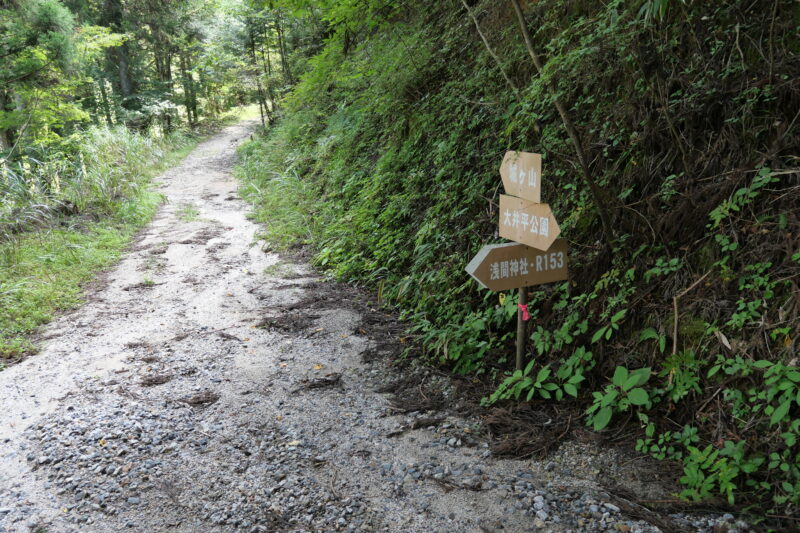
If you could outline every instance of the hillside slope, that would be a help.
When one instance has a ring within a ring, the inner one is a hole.
[[[311,243],[318,263],[340,278],[374,288],[382,299],[401,310],[429,356],[459,373],[484,374],[500,386],[489,401],[569,402],[593,429],[629,439],[640,451],[684,464],[683,498],[752,506],[751,512],[791,528],[800,500],[800,371],[797,367],[800,255],[800,175],[798,169],[800,96],[799,5],[788,0],[743,2],[614,1],[606,3],[544,0],[521,5],[541,73],[529,55],[511,2],[478,2],[468,5],[487,41],[483,42],[462,1],[442,2],[362,2],[308,12],[296,24],[325,28],[323,50],[313,57],[294,56],[306,72],[287,98],[279,126],[242,148],[241,172],[275,243]],[[529,366],[511,375],[516,295],[498,303],[497,295],[479,288],[463,271],[468,260],[485,243],[497,242],[498,166],[508,148],[543,154],[543,196],[551,205],[570,244],[571,281],[532,290]],[[585,155],[585,169],[556,104],[561,104]],[[589,179],[599,186],[595,195],[587,185]]]

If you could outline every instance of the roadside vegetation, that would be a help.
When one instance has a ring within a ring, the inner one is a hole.
[[[83,285],[117,258],[136,230],[150,219],[161,199],[147,188],[151,177],[180,160],[196,144],[196,138],[243,114],[229,111],[245,104],[259,104],[263,121],[266,103],[254,97],[260,64],[249,53],[253,45],[246,19],[253,10],[240,0],[210,2],[183,0],[166,4],[157,2],[22,0],[0,3],[0,239],[0,369],[35,349],[30,336],[38,325],[79,302]]]
[[[676,0],[590,2],[522,1],[519,14],[511,2],[311,2],[290,0],[265,4],[264,17],[292,14],[285,40],[296,85],[282,100],[274,128],[241,148],[240,175],[269,241],[279,248],[310,245],[315,263],[340,279],[370,287],[401,312],[425,353],[413,354],[493,385],[483,402],[488,407],[523,402],[568,416],[614,442],[624,442],[646,454],[681,466],[679,501],[745,511],[769,528],[796,528],[800,501],[800,285],[800,178],[797,149],[800,144],[800,5],[789,0],[742,2],[685,2]],[[478,287],[463,271],[474,252],[496,239],[500,160],[507,149],[542,153],[544,193],[569,241],[571,281],[532,289],[527,365],[514,372],[513,347],[516,294],[503,299]],[[526,45],[519,15],[531,41]]]
[[[177,163],[197,143],[192,137],[179,133],[159,138],[133,133],[123,127],[114,128],[96,127],[86,131],[76,151],[77,158],[43,162],[24,159],[17,164],[5,165],[3,191],[4,202],[0,214],[0,359],[0,363],[18,358],[34,349],[30,336],[37,326],[50,320],[55,312],[71,308],[80,302],[84,284],[117,259],[137,229],[149,221],[162,199],[148,187],[149,180],[157,173]]]

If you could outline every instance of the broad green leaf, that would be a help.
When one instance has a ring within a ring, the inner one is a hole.
[[[618,366],[615,371],[612,381],[613,384],[619,387],[623,387],[623,386],[628,379],[629,375],[628,370],[624,367]]]
[[[633,405],[639,406],[647,404],[649,400],[649,395],[644,389],[640,388],[635,388],[628,392],[628,397],[630,401]]]
[[[599,431],[606,427],[609,423],[611,419],[612,415],[612,410],[609,406],[600,410],[594,418],[593,421],[593,427],[595,431]]]
[[[791,404],[791,400],[787,400],[780,404],[774,411],[770,419],[770,424],[773,425],[780,422],[784,418],[788,412]]]
[[[536,383],[540,383],[547,379],[550,376],[551,372],[549,366],[546,366],[540,370],[537,375],[536,379]]]
[[[631,374],[627,379],[622,386],[623,391],[628,391],[640,383],[638,383],[639,377],[635,374]]]
[[[631,372],[631,376],[636,376],[637,380],[637,385],[642,385],[646,383],[649,379],[651,375],[651,370],[648,366],[644,368],[641,368]]]
[[[593,336],[591,340],[591,343],[595,343],[601,339],[606,332],[607,329],[608,328],[604,326],[599,329]]]
[[[619,311],[612,316],[611,319],[611,324],[615,324],[624,317],[627,311],[628,310],[624,309],[620,311]]]
[[[609,406],[616,400],[620,393],[616,390],[611,390],[603,396],[601,403],[601,407],[605,407]]]

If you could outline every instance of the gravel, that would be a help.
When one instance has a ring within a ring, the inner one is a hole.
[[[0,422],[0,532],[202,531],[207,532],[328,531],[580,531],[657,532],[659,527],[630,514],[599,482],[601,472],[640,494],[669,494],[670,488],[637,473],[636,466],[617,452],[587,443],[568,443],[544,461],[494,458],[480,430],[480,420],[444,410],[400,414],[391,395],[374,392],[399,374],[380,357],[364,363],[361,355],[393,340],[369,331],[371,304],[361,293],[333,284],[318,283],[316,274],[302,263],[273,268],[281,259],[250,246],[258,227],[244,217],[244,203],[230,199],[237,185],[229,177],[231,142],[246,135],[252,125],[239,125],[204,143],[183,165],[163,178],[169,203],[129,255],[81,309],[56,321],[45,331],[50,340],[41,353],[0,374],[0,408],[9,418]],[[749,530],[733,516],[681,516],[661,517],[688,531]],[[265,317],[284,317],[292,304],[315,311],[296,325],[286,320],[280,330],[258,327]],[[427,380],[453,405],[455,389],[444,376],[430,375]],[[133,289],[149,268],[158,282],[144,298]],[[186,222],[176,217],[177,205],[196,204],[201,219]],[[310,389],[296,386],[337,374],[336,385]]]

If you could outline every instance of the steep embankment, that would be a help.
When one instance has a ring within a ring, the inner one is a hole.
[[[570,243],[571,280],[532,292],[531,366],[507,381],[495,398],[562,399],[561,406],[611,436],[625,435],[639,450],[684,463],[683,496],[691,500],[714,498],[734,504],[757,503],[761,514],[793,516],[800,499],[797,437],[800,433],[800,373],[797,362],[800,231],[797,160],[800,75],[795,2],[565,2],[546,0],[523,6],[534,50],[544,66],[539,74],[528,55],[511,4],[481,1],[472,7],[498,66],[459,2],[414,2],[402,6],[337,8],[326,48],[308,62],[308,71],[290,96],[284,120],[270,135],[243,148],[243,168],[275,241],[298,240],[314,244],[317,262],[342,278],[369,285],[406,314],[429,355],[463,373],[485,373],[498,380],[508,370],[514,297],[497,306],[496,295],[480,290],[462,270],[480,246],[495,239],[499,164],[506,148],[543,153],[544,190]],[[557,98],[574,124],[587,157],[585,173],[555,103]],[[591,195],[585,174],[598,183],[600,195]],[[628,397],[634,380],[646,393]],[[608,215],[611,236],[603,229],[601,209]],[[565,383],[580,381],[576,399]]]

